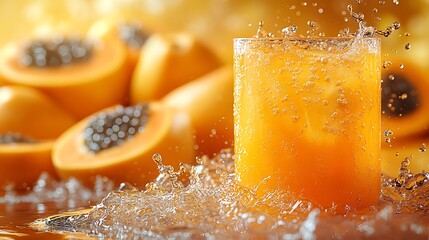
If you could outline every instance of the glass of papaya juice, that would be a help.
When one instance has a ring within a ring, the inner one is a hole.
[[[291,193],[298,198],[311,201],[314,205],[323,209],[336,209],[340,212],[345,209],[363,209],[376,204],[379,199],[380,190],[381,106],[380,71],[381,65],[380,40],[376,38],[352,37],[348,38],[246,38],[234,39],[234,122],[236,178],[240,184],[250,189],[257,189],[257,194],[261,195],[276,191]]]

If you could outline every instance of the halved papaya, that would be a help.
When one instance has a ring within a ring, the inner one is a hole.
[[[414,173],[418,173],[424,170],[429,172],[429,152],[427,147],[429,147],[429,137],[412,137],[414,138],[400,139],[392,140],[392,142],[383,144],[381,159],[382,159],[381,166],[383,173],[389,176],[394,177],[398,176],[401,166],[401,162],[406,158],[410,158],[410,165],[407,167]]]
[[[191,116],[195,137],[195,149],[197,155],[206,155],[211,156],[218,153],[223,149],[232,148],[234,134],[233,125],[233,72],[231,66],[227,65],[209,73],[174,90],[165,96],[162,100],[166,105],[183,110]]]
[[[177,166],[179,162],[189,163],[193,162],[193,144],[191,124],[189,117],[185,114],[157,103],[146,103],[125,107],[119,106],[106,109],[82,120],[63,134],[57,141],[53,150],[53,163],[60,177],[64,179],[75,177],[90,187],[97,175],[108,177],[117,183],[126,182],[142,187],[150,181],[155,179],[158,174],[157,165],[152,161],[152,156],[157,153],[161,154],[166,164]]]
[[[42,140],[50,140],[55,139],[76,122],[76,119],[69,113],[64,110],[50,98],[36,89],[23,86],[8,86],[0,87],[0,134],[5,134],[9,132],[14,132],[33,139]]]
[[[2,86],[0,90],[0,186],[2,189],[8,184],[14,184],[15,188],[22,189],[33,185],[43,171],[47,172],[53,176],[56,176],[51,160],[51,150],[53,145],[53,141],[68,128],[75,123],[74,117],[62,109],[49,98],[37,90],[31,88],[20,86]]]
[[[62,35],[50,35],[43,38],[34,39],[24,42],[13,42],[0,49],[0,77],[12,84],[28,86],[40,89],[77,117],[82,118],[105,107],[124,102],[129,85],[126,76],[126,52],[123,46],[118,40],[113,38],[87,39],[83,37],[74,37]]]
[[[90,28],[88,32],[88,36],[107,37],[111,37],[119,39],[123,44],[127,51],[127,63],[130,74],[131,78],[131,74],[134,69],[140,55],[142,47],[150,35],[152,31],[144,27],[143,24],[137,21],[126,20],[120,20],[111,18],[107,18],[96,21]]]
[[[130,98],[132,104],[152,100],[158,100],[174,89],[215,69],[221,66],[221,63],[217,56],[207,47],[191,35],[183,33],[177,33],[175,34],[154,34],[150,36],[142,48],[140,57],[137,63],[131,82]]]
[[[429,95],[425,93],[429,92],[429,77],[422,73],[421,69],[415,65],[403,59],[394,59],[389,67],[382,72],[382,130],[390,129],[397,138],[419,135],[421,135],[428,131],[429,125],[429,114],[426,109],[429,109]]]

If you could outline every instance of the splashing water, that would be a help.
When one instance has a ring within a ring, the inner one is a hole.
[[[356,32],[351,32],[349,28],[347,28],[340,30],[337,36],[340,37],[375,37],[376,35],[381,36],[387,37],[391,36],[394,32],[400,29],[401,25],[399,22],[395,21],[390,25],[383,30],[370,26],[366,26],[365,17],[363,13],[359,12],[355,12],[352,4],[347,5],[347,10],[342,13],[345,17],[345,22],[349,22],[350,18],[354,20],[358,23],[358,28]],[[257,32],[254,37],[257,38],[275,38],[279,36],[285,38],[292,38],[297,36],[304,37],[313,37],[311,36],[325,37],[325,32],[318,32],[320,27],[318,22],[314,20],[309,20],[305,23],[310,29],[306,31],[306,35],[298,34],[298,28],[295,24],[284,28],[280,31],[276,33],[269,32],[264,29],[264,21],[259,22]],[[411,46],[409,43],[405,45],[405,49],[409,50]],[[379,9],[374,7],[373,12],[375,13],[379,13]],[[379,4],[381,5],[385,5],[385,1],[380,1]],[[295,10],[297,8],[292,5],[291,10]],[[323,9],[319,9],[318,13],[323,13]],[[303,2],[304,8],[309,3]],[[356,3],[358,4],[362,4],[362,2],[357,0]],[[393,4],[398,5],[400,1],[397,1]],[[377,17],[378,21],[382,21],[380,17]],[[313,3],[313,6],[317,6],[317,3]],[[348,12],[349,18],[347,15]]]
[[[150,237],[157,239],[171,238],[190,239],[199,238],[232,239],[245,239],[251,237],[262,237],[268,239],[315,239],[316,237],[358,239],[363,237],[380,238],[391,236],[400,238],[429,236],[429,173],[412,174],[407,168],[410,158],[404,159],[398,178],[383,177],[382,190],[379,204],[364,212],[350,212],[343,216],[330,215],[328,211],[322,211],[313,207],[310,202],[295,198],[288,193],[271,193],[259,198],[251,190],[241,187],[235,182],[234,167],[234,157],[231,151],[224,150],[215,159],[201,158],[196,166],[182,165],[179,171],[175,172],[172,167],[163,165],[160,155],[154,155],[154,160],[158,165],[160,173],[155,181],[147,185],[144,191],[124,183],[118,190],[111,192],[97,205],[91,209],[70,213],[61,214],[33,222],[32,227],[42,231],[80,232],[93,236],[105,238],[125,239]],[[284,194],[288,196],[289,201],[284,201]],[[188,176],[185,180],[182,175]]]
[[[55,202],[68,202],[68,207],[72,208],[76,206],[85,204],[89,201],[98,201],[104,197],[108,193],[114,189],[114,182],[104,177],[97,176],[94,183],[94,189],[84,188],[80,182],[73,178],[70,179],[64,182],[55,180],[48,173],[42,173],[33,188],[31,192],[22,193],[14,191],[13,186],[7,188],[0,198],[0,203],[12,204],[21,203],[32,203]]]

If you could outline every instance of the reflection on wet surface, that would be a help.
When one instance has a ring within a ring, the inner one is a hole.
[[[107,193],[113,189],[113,183],[103,178],[98,178],[94,189],[87,189],[74,180],[63,182],[59,182],[51,178],[47,174],[42,174],[39,180],[32,190],[28,192],[24,192],[6,191],[0,199],[0,239],[68,239],[83,239],[81,234],[66,234],[47,232],[39,232],[29,227],[30,223],[39,218],[43,218],[63,212],[77,210],[90,207],[95,204],[103,198]]]

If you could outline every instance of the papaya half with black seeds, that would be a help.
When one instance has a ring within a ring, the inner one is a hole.
[[[429,108],[429,96],[427,92],[429,89],[429,79],[418,66],[401,58],[392,58],[392,65],[389,65],[382,73],[382,127],[383,131],[388,129],[392,131],[394,136],[398,138],[423,135],[428,132],[429,126],[429,115],[427,111]]]
[[[117,39],[109,38],[90,39],[84,36],[79,37],[63,35],[55,35],[51,35],[20,42],[13,42],[3,47],[0,51],[0,78],[11,84],[33,87],[42,91],[51,97],[68,111],[80,119],[106,107],[124,102],[127,96],[129,85],[126,72],[126,51],[121,43]]]
[[[51,152],[54,140],[76,122],[75,118],[59,106],[51,99],[36,89],[20,86],[4,86],[0,88],[0,188],[3,189],[9,184],[13,184],[16,189],[24,189],[33,185],[36,181],[42,172],[47,172],[52,176],[56,176],[51,160]]]
[[[117,183],[127,182],[136,186],[144,187],[147,183],[154,180],[159,174],[156,163],[152,160],[153,154],[161,154],[165,164],[177,167],[180,162],[187,163],[192,163],[194,159],[193,143],[191,123],[187,114],[172,109],[158,103],[152,102],[124,107],[120,105],[106,109],[92,115],[76,124],[59,137],[54,147],[52,156],[54,165],[60,177],[66,179],[72,177],[76,178],[86,185],[91,186],[94,182],[96,176],[103,176],[113,180]]]

